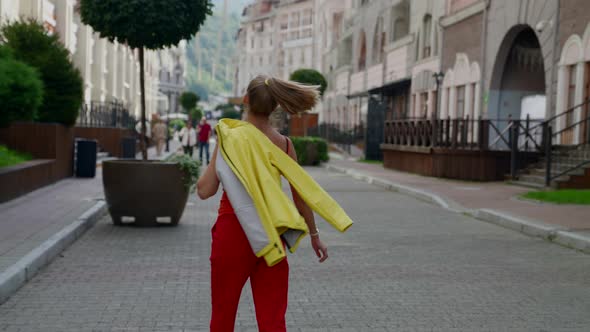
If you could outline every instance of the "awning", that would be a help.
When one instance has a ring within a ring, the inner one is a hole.
[[[411,84],[411,79],[409,78],[406,78],[388,83],[380,87],[375,88],[368,90],[368,94],[381,94],[388,95],[388,94],[400,89],[409,88]]]

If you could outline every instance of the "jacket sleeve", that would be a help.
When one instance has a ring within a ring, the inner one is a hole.
[[[335,200],[310,176],[306,173],[304,169],[288,155],[284,153],[274,153],[272,162],[280,171],[310,208],[317,213],[336,229],[342,232],[346,231],[353,223],[351,219]]]

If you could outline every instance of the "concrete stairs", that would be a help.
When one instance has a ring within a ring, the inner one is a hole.
[[[551,172],[553,176],[566,171],[584,162],[590,161],[590,144],[577,147],[561,146],[556,146],[553,152]],[[555,189],[570,188],[590,188],[590,162],[584,166],[569,172],[552,181],[550,187]],[[515,184],[528,187],[535,189],[541,189],[545,188],[546,159],[544,156],[539,162],[529,165],[526,169],[521,170],[518,181],[512,182]]]

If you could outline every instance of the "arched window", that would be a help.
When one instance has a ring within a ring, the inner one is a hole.
[[[382,61],[382,57],[384,49],[383,40],[384,42],[383,33],[383,21],[382,17],[378,17],[375,29],[373,41],[372,60],[373,65]]]
[[[358,71],[359,70],[360,71],[365,70],[366,66],[366,39],[364,31],[361,31],[359,45]]]
[[[396,41],[404,37],[409,34],[408,33],[409,27],[407,19],[403,17],[399,17],[394,21],[393,26],[393,41]]]
[[[430,57],[432,54],[432,17],[430,14],[426,14],[423,20],[423,29],[422,33],[423,37],[422,39],[423,43],[422,55],[422,59]]]

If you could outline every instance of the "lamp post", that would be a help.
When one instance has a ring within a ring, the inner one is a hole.
[[[158,91],[166,95],[168,100],[167,114],[166,121],[166,142],[165,151],[169,153],[169,139],[170,141],[169,132],[170,113],[171,103],[171,91],[165,91],[161,89]]]
[[[434,146],[436,141],[437,135],[437,113],[439,112],[440,106],[440,98],[441,100],[440,91],[440,87],[442,83],[444,77],[444,73],[442,72],[438,72],[433,74],[436,84],[436,106],[432,112],[431,116],[432,124],[432,134],[431,145]]]

